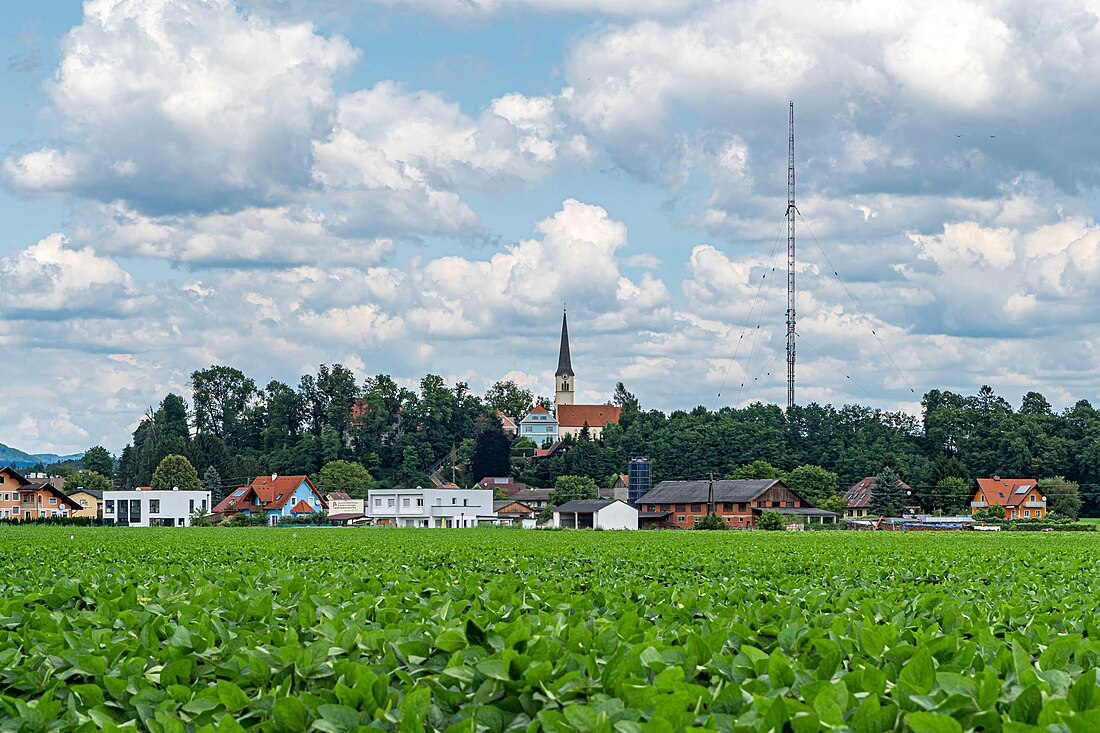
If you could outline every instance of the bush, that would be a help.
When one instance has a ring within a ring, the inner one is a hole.
[[[781,531],[785,529],[785,524],[782,516],[779,512],[773,511],[764,511],[761,515],[757,523],[757,528],[762,530],[773,531]]]
[[[73,526],[77,527],[98,526],[103,522],[98,518],[88,517],[42,517],[33,519],[22,519],[6,518],[0,519],[0,525],[8,526],[34,525],[39,526],[43,525],[50,526]]]
[[[727,523],[719,516],[715,514],[709,514],[696,523],[694,528],[698,530],[727,530]]]

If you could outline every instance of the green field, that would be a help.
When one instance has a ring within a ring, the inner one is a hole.
[[[744,731],[1059,731],[1100,731],[1100,626],[1100,537],[1090,534],[565,532],[503,530],[167,529],[0,528],[0,730],[242,730],[286,731],[423,730],[671,731],[698,728]]]

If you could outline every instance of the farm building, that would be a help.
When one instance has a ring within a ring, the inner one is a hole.
[[[871,503],[874,495],[875,477],[871,476],[862,479],[850,487],[843,496],[848,503],[848,508],[844,515],[846,519],[856,519],[869,516]],[[919,505],[914,499],[905,506],[906,514],[916,514],[921,510]],[[913,496],[911,486],[902,481],[901,486],[908,498]]]
[[[713,512],[722,518],[730,528],[750,529],[754,527],[761,512],[770,510],[779,512],[787,520],[835,523],[838,514],[811,507],[782,481],[777,479],[751,479],[747,480],[729,480],[663,481],[637,500],[644,521],[651,525],[690,529],[708,514],[708,504],[713,501]]]
[[[554,509],[553,527],[558,528],[585,529],[638,529],[638,511],[621,500],[613,499],[581,499],[567,502]]]
[[[536,512],[533,508],[512,499],[493,501],[493,509],[499,523],[503,525],[512,524],[533,527],[536,517]]]
[[[992,505],[999,505],[1005,507],[1005,518],[1010,519],[1040,519],[1046,517],[1046,498],[1037,487],[1037,480],[1028,478],[1005,479],[998,476],[977,479],[978,486],[971,503],[972,513]]]

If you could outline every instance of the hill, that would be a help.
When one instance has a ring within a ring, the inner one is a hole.
[[[31,454],[0,443],[0,466],[26,467],[35,465],[40,462],[47,465],[72,460],[78,460],[83,457],[83,453],[64,456],[50,453]]]

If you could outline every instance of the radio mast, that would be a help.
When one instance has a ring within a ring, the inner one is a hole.
[[[797,212],[795,200],[795,149],[793,100],[789,108],[789,154],[788,177],[788,205],[787,209],[788,231],[788,255],[787,259],[788,277],[787,340],[787,403],[788,409],[795,405],[795,372],[796,350],[795,341],[796,311],[795,264],[796,258],[795,221]]]

